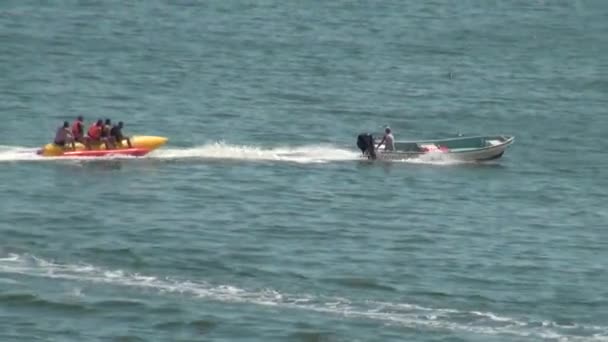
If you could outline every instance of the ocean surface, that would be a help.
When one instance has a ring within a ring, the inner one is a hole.
[[[0,7],[0,341],[608,341],[608,141],[608,2],[603,0],[423,1],[117,1],[57,1],[3,0]],[[398,140],[480,134],[513,134],[516,140],[502,159],[485,165],[424,160],[373,162],[362,161],[354,143],[359,132],[379,132],[390,124]],[[81,113],[88,122],[105,117],[126,122],[125,133],[167,136],[170,143],[144,158],[64,159],[36,157],[35,150],[53,139],[57,126]]]

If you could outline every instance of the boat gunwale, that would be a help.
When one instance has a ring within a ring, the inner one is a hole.
[[[504,153],[507,147],[513,143],[515,138],[514,136],[504,135],[487,135],[485,136],[476,136],[460,137],[436,140],[416,141],[395,141],[402,143],[412,143],[416,144],[423,143],[436,143],[463,139],[478,138],[501,137],[499,138],[506,139],[499,144],[490,146],[486,146],[464,150],[455,149],[455,150],[433,152],[417,151],[401,151],[397,150],[391,151],[378,151],[379,155],[394,156],[421,156],[435,153],[444,155],[457,154],[477,153],[480,152],[496,150],[497,153]]]
[[[433,143],[453,141],[470,139],[483,138],[491,138],[493,137],[505,139],[502,143],[503,144],[514,140],[515,138],[514,136],[506,135],[482,135],[478,136],[463,136],[450,138],[438,139],[413,140],[395,140],[395,143]],[[494,145],[497,146],[499,145]]]
[[[499,144],[495,145],[478,147],[472,148],[465,150],[451,149],[447,151],[441,153],[447,154],[462,153],[468,153],[480,151],[488,150],[496,148],[505,147],[513,143],[515,138],[514,136],[502,135],[488,135],[484,136],[476,136],[460,137],[443,139],[431,140],[417,140],[399,141],[395,141],[395,144],[400,143],[422,144],[425,143],[438,143],[442,142],[459,140],[480,138],[499,137],[506,140],[503,141]],[[393,154],[425,154],[432,153],[434,152],[414,151],[403,151],[395,150],[393,151],[379,151],[380,153]]]

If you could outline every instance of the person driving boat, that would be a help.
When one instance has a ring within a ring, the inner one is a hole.
[[[384,150],[387,151],[394,151],[395,149],[394,141],[394,137],[390,128],[386,126],[385,131],[385,133],[382,139],[376,148],[377,150],[380,146],[384,145]]]

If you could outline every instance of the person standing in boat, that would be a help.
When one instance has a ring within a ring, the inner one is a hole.
[[[377,150],[380,146],[384,145],[384,150],[387,151],[394,151],[395,149],[394,141],[394,137],[390,128],[388,127],[386,128],[385,129],[385,133],[381,141],[377,146],[376,148]]]
[[[74,139],[71,132],[69,122],[65,121],[62,126],[60,126],[57,130],[56,135],[54,140],[54,144],[63,148],[64,148],[66,144],[71,143],[72,149],[73,150],[75,150],[75,146]]]

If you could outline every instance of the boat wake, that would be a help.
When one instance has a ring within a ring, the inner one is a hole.
[[[342,161],[357,160],[361,158],[359,152],[329,145],[311,145],[307,146],[264,148],[253,146],[233,145],[222,143],[211,143],[202,146],[187,148],[163,148],[152,152],[146,156],[138,159],[167,160],[194,159],[207,160],[232,160],[255,161],[271,161],[305,163],[324,163]],[[9,146],[0,146],[0,162],[37,161],[94,161],[99,160],[134,159],[135,157],[122,155],[99,157],[43,157],[36,154],[37,149],[33,148]]]
[[[499,335],[519,340],[600,341],[608,341],[608,326],[601,326],[572,323],[564,324],[523,315],[516,317],[485,311],[428,307],[407,303],[366,300],[353,300],[345,298],[305,294],[286,294],[270,288],[256,289],[246,289],[230,285],[211,284],[203,280],[190,280],[139,274],[121,270],[114,270],[87,264],[63,264],[45,260],[31,255],[8,254],[0,257],[0,281],[9,284],[19,284],[27,278],[42,278],[49,281],[62,281],[73,282],[76,289],[82,284],[111,286],[127,288],[138,291],[144,296],[152,295],[157,296],[179,295],[190,297],[194,300],[209,301],[231,304],[250,304],[268,307],[307,311],[330,316],[369,321],[398,328],[419,329],[431,331],[448,331],[458,334],[469,334],[489,337]],[[79,292],[79,298],[87,294]],[[43,298],[43,294],[37,294],[37,298]],[[87,286],[91,291],[94,287]]]
[[[0,145],[0,161],[24,161],[39,158],[36,154],[37,149],[33,148],[22,147],[8,146],[4,146]]]
[[[136,157],[122,155],[117,155],[101,157],[57,157],[41,156],[37,154],[38,148],[11,146],[0,146],[0,162],[26,162],[30,161],[35,162],[60,161],[87,161],[102,160],[125,159],[132,159]]]
[[[0,162],[21,162],[74,161],[78,162],[82,161],[127,160],[137,159],[142,160],[214,160],[288,162],[305,164],[365,160],[358,150],[329,145],[279,146],[281,147],[265,148],[256,146],[238,145],[227,144],[222,142],[217,142],[195,147],[183,148],[163,148],[153,151],[145,157],[137,157],[122,155],[113,155],[101,157],[44,157],[36,154],[37,148],[33,148],[14,146],[0,146]],[[462,164],[467,162],[451,160],[440,154],[429,154],[417,159],[382,161],[386,163],[399,162],[416,164],[447,165]]]
[[[291,147],[287,146],[271,148],[263,148],[255,146],[237,145],[226,144],[222,142],[218,142],[197,147],[180,149],[172,148],[160,149],[152,152],[147,158],[160,159],[194,159],[237,160],[260,161],[279,161],[301,163],[321,163],[356,160],[360,159],[361,155],[357,151],[345,149],[330,145],[310,145]]]

